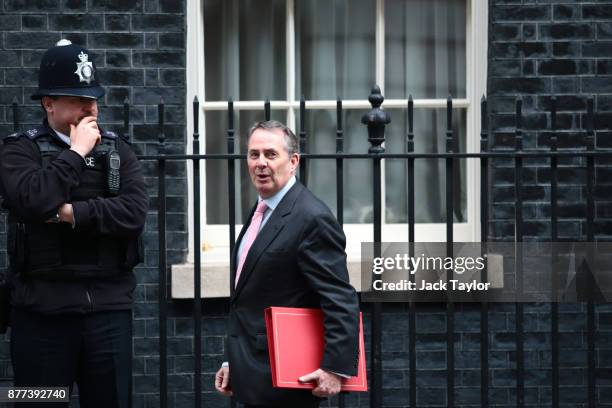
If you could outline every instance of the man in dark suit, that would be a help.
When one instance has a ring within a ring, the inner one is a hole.
[[[345,236],[329,208],[294,177],[299,161],[297,138],[292,131],[280,122],[267,121],[254,124],[249,133],[247,158],[250,177],[259,195],[258,203],[252,211],[239,236],[231,261],[231,284],[229,328],[227,347],[228,360],[216,373],[215,388],[224,395],[235,395],[238,401],[249,407],[318,407],[320,399],[339,393],[342,378],[356,375],[358,356],[359,308],[356,292],[349,282],[346,263]],[[269,360],[264,315],[264,309],[271,306],[321,308],[324,314],[325,350],[318,370],[300,376],[300,381],[318,383],[314,391],[273,388]]]

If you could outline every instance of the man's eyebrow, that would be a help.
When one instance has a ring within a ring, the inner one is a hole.
[[[248,149],[248,153],[255,152],[259,152],[261,151],[265,153],[272,152],[274,153],[278,151],[274,148],[269,148],[267,149],[260,149],[262,150],[256,149]]]

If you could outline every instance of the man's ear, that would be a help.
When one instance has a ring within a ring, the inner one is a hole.
[[[51,113],[53,109],[53,99],[47,96],[43,96],[41,100],[41,105],[43,108],[47,113]]]
[[[292,164],[292,171],[295,171],[297,168],[299,164],[299,160],[300,158],[299,154],[295,153],[293,153],[290,159],[290,163]]]

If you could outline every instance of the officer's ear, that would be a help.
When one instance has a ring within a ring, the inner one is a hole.
[[[41,106],[45,113],[50,113],[53,108],[53,101],[57,100],[59,96],[43,96],[41,99]]]

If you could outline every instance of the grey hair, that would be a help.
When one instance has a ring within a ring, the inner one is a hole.
[[[299,153],[298,140],[296,136],[293,131],[284,124],[278,121],[274,120],[270,120],[266,121],[255,122],[249,130],[247,138],[247,145],[250,138],[255,131],[259,129],[270,130],[276,129],[280,129],[283,133],[287,152],[289,156],[295,153]]]

